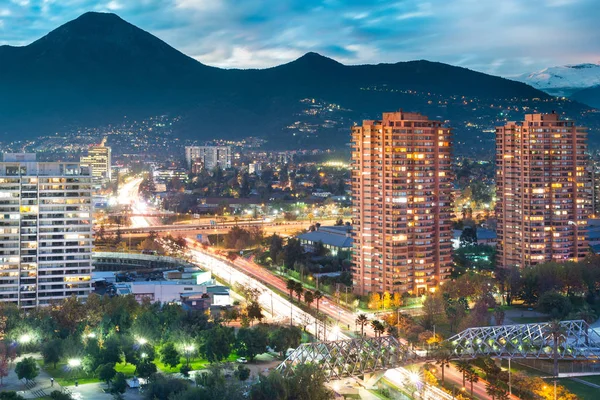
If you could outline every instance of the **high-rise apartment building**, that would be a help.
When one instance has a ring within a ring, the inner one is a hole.
[[[527,114],[523,122],[508,122],[505,126],[496,128],[496,153],[497,175],[496,185],[498,228],[497,260],[500,267],[523,267],[551,261],[558,262],[583,258],[588,250],[585,234],[588,215],[590,214],[590,198],[591,184],[586,170],[587,128],[576,126],[574,121],[560,119],[556,113],[548,114]]]
[[[368,120],[352,128],[352,179],[354,234],[353,255],[353,279],[355,291],[359,294],[390,292],[421,294],[432,291],[450,276],[452,261],[452,223],[451,130],[442,126],[440,121],[429,120],[426,116],[401,111],[383,114],[383,119],[379,121]]]
[[[227,146],[185,146],[185,152],[187,165],[190,170],[196,165],[202,165],[205,170],[212,171],[218,166],[222,169],[231,168],[232,162],[232,154],[231,147]]]
[[[10,302],[24,308],[46,305],[53,301],[72,296],[85,297],[91,292],[92,213],[91,176],[88,168],[77,163],[59,162],[36,162],[35,154],[4,154],[4,162],[0,162],[0,302]]]
[[[90,168],[93,180],[97,183],[103,183],[110,182],[111,178],[111,148],[105,146],[106,139],[104,139],[100,145],[92,146],[89,148],[87,156],[80,157],[80,162],[82,166],[86,166]]]

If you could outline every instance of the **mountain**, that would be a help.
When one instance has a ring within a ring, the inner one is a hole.
[[[135,118],[161,114],[174,114],[182,117],[177,132],[181,137],[202,140],[224,137],[264,136],[279,146],[342,146],[348,142],[349,128],[353,122],[380,117],[381,113],[401,108],[418,111],[446,121],[456,127],[457,143],[464,145],[470,141],[493,147],[493,135],[481,136],[481,132],[508,118],[521,119],[523,110],[561,111],[572,117],[586,114],[587,108],[579,104],[556,99],[528,85],[450,65],[422,60],[389,64],[347,66],[316,53],[308,53],[298,59],[276,67],[258,70],[222,69],[207,66],[183,54],[154,36],[112,14],[90,12],[56,29],[37,41],[22,47],[1,46],[0,51],[0,131],[6,141],[18,137],[32,137],[82,126],[92,126],[117,122],[125,116]]]
[[[546,68],[540,71],[521,75],[514,79],[525,83],[552,95],[561,96],[568,96],[580,90],[595,86],[600,85],[600,64],[584,63],[585,64],[569,65]]]

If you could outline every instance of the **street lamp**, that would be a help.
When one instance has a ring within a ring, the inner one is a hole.
[[[148,340],[144,338],[139,337],[135,340],[139,343],[138,344],[142,345],[142,346],[147,344],[148,342]]]
[[[23,334],[18,338],[18,342],[22,344],[26,344],[30,343],[33,339],[32,335],[25,333],[27,334]]]
[[[81,359],[69,359],[67,363],[70,368],[77,368],[81,366]]]

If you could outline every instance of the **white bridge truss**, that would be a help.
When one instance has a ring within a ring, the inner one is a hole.
[[[550,323],[533,323],[535,324],[512,325],[470,328],[446,340],[452,345],[453,354],[457,358],[471,358],[485,356],[498,358],[533,359],[553,359],[553,337],[550,331]],[[583,320],[561,321],[562,332],[558,341],[558,358],[562,360],[596,360],[600,358],[600,335]]]
[[[317,364],[328,380],[352,376],[357,376],[397,367],[414,361],[418,358],[417,354],[406,346],[399,343],[397,339],[391,336],[382,336],[377,338],[367,337],[356,339],[307,343],[300,345],[285,361],[276,368],[284,375],[292,374],[295,366],[303,364]]]

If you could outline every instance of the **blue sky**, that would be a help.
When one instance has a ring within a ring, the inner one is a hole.
[[[86,11],[110,11],[164,40],[174,47],[208,65],[239,68],[268,67],[290,61],[309,51],[315,51],[347,64],[360,64],[425,59],[444,62],[498,75],[510,76],[562,64],[600,61],[600,25],[596,22],[600,11],[600,0],[399,0],[395,1],[371,0],[107,0],[101,1],[79,0],[0,0],[0,44],[25,45]]]

